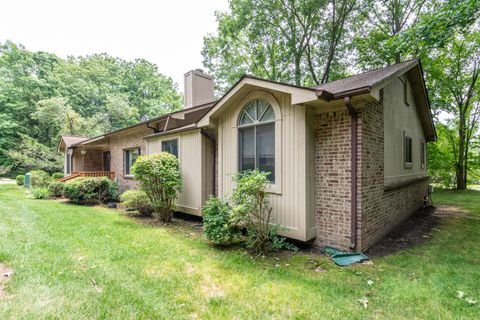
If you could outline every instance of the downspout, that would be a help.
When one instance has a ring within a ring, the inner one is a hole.
[[[357,148],[358,150],[357,141],[357,123],[358,121],[357,112],[352,105],[350,96],[346,96],[344,99],[344,102],[347,109],[351,118],[351,126],[350,130],[351,134],[351,238],[350,249],[355,250],[357,246]]]

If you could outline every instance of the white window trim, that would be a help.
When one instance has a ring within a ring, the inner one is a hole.
[[[233,147],[233,154],[235,167],[237,173],[239,168],[239,148],[238,143],[239,139],[238,134],[240,127],[247,127],[245,126],[238,126],[238,122],[240,114],[246,105],[253,100],[262,99],[268,102],[272,107],[275,114],[275,120],[267,123],[275,122],[275,182],[268,185],[267,192],[275,194],[282,194],[282,160],[283,156],[282,149],[282,117],[280,105],[273,95],[264,91],[255,91],[248,94],[235,104],[236,106],[233,118],[232,128],[234,128],[235,149]]]

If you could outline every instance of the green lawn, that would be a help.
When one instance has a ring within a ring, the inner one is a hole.
[[[456,204],[471,211],[469,218],[453,218],[444,220],[423,245],[383,258],[374,260],[374,264],[343,268],[336,267],[321,255],[300,254],[254,259],[241,249],[221,250],[211,247],[199,232],[184,226],[159,227],[140,224],[116,211],[104,208],[75,206],[58,201],[29,199],[21,187],[5,185],[0,187],[0,262],[15,270],[11,280],[5,284],[6,297],[0,298],[0,319],[256,319],[370,319],[374,318],[439,319],[480,318],[480,308],[456,297],[458,289],[475,300],[480,300],[480,220],[480,192],[440,193],[434,197],[435,203]],[[369,306],[365,310],[357,300],[363,297],[369,298]],[[318,266],[327,270],[321,273],[313,270]],[[368,285],[367,280],[374,280],[373,286]]]

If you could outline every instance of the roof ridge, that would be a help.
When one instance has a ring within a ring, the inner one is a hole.
[[[387,65],[383,67],[380,67],[372,69],[345,77],[331,81],[320,84],[310,87],[316,89],[327,84],[330,84],[339,81],[345,80],[353,77],[367,74],[373,72],[387,69],[388,68],[404,64],[406,64],[410,63],[414,61],[418,61],[420,59],[416,58],[413,58],[408,60],[398,63]]]

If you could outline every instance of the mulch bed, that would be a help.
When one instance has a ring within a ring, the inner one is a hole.
[[[411,247],[413,247],[428,241],[432,232],[441,221],[443,219],[452,217],[456,218],[468,216],[467,214],[458,208],[449,206],[440,206],[436,207],[429,207],[420,209],[409,218],[396,227],[383,238],[365,252],[365,254],[372,258],[383,257]]]

